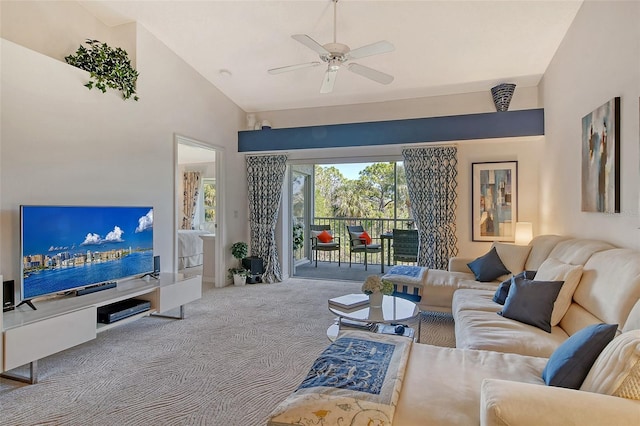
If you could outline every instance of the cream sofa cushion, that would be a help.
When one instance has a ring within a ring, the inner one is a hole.
[[[455,291],[459,289],[470,288],[495,291],[499,283],[493,282],[484,283],[475,281],[473,273],[451,272],[434,269],[429,269],[424,280],[424,287],[421,293],[422,299],[420,303],[421,307],[427,307],[431,310],[451,311],[452,299]]]
[[[582,277],[573,297],[575,302],[579,304],[603,322],[611,324],[619,324],[619,329],[626,331],[630,329],[625,325],[632,309],[640,297],[640,251],[631,249],[613,249],[593,254],[584,266]]]
[[[565,281],[555,302],[550,322],[552,326],[558,325],[571,304],[573,295],[577,287],[582,275],[582,265],[572,265],[565,263],[553,258],[549,258],[542,263],[535,276],[535,281]]]
[[[393,421],[393,426],[436,425],[440,426],[467,425],[480,425],[480,397],[482,380],[489,378],[511,380],[545,386],[540,376],[547,360],[543,358],[529,357],[503,353],[465,350],[413,343],[400,396]]]
[[[467,291],[467,289],[463,289],[455,293],[455,302],[452,307],[452,313],[455,318],[461,311],[468,310],[478,311],[497,312],[502,309],[502,305],[497,304],[493,300],[494,291],[488,290],[483,290]]]
[[[523,246],[512,244],[494,242],[491,248],[496,248],[497,253],[503,263],[511,273],[503,275],[498,278],[498,281],[503,281],[507,279],[512,275],[518,274],[524,270],[525,263],[531,250],[531,245]]]
[[[541,235],[533,238],[529,245],[531,246],[531,250],[525,264],[524,270],[537,270],[544,260],[548,258],[550,253],[559,242],[569,239],[570,237],[554,235]]]
[[[547,358],[569,337],[566,332],[559,327],[552,327],[550,334],[536,327],[503,317],[495,313],[502,307],[488,299],[494,293],[483,291],[462,289],[455,292],[453,299],[452,311],[454,311],[456,348],[477,349],[526,355]],[[481,298],[477,298],[480,293]],[[491,308],[492,304],[495,308]]]
[[[623,328],[622,327],[622,332],[630,331],[631,330],[640,329],[640,300],[639,298],[634,306],[631,310]]]
[[[574,302],[570,306],[566,313],[558,325],[570,336],[576,333],[587,326],[594,324],[603,323],[600,319],[596,317],[578,304]]]
[[[482,383],[481,398],[481,415],[480,426],[565,426],[569,425],[592,426],[638,426],[640,402],[611,396],[557,387],[542,386],[505,380],[487,379]]]
[[[596,360],[579,390],[599,393],[632,399],[640,400],[640,330],[633,330],[621,334],[608,344]]]
[[[558,242],[548,256],[550,258],[554,258],[566,263],[584,265],[591,257],[595,253],[616,248],[610,244],[603,241],[577,238]]]

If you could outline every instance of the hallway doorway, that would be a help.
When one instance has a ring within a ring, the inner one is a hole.
[[[180,272],[201,274],[204,282],[212,283],[217,287],[225,284],[222,242],[222,234],[224,227],[222,210],[224,186],[222,168],[224,150],[183,136],[175,135],[175,184],[174,188],[175,202],[175,254],[177,269]]]

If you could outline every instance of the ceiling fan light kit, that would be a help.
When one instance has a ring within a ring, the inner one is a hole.
[[[331,0],[334,5],[334,35],[333,42],[322,45],[304,33],[292,35],[292,38],[314,51],[318,54],[321,61],[327,63],[327,68],[320,89],[320,93],[328,93],[332,92],[338,72],[343,65],[352,59],[358,59],[379,54],[391,52],[395,49],[392,43],[385,40],[374,43],[352,50],[346,44],[338,43],[336,39],[337,0]],[[349,63],[346,68],[354,73],[381,84],[389,84],[393,81],[394,77],[383,72],[355,63]],[[292,65],[275,68],[267,70],[271,74],[277,74],[320,65],[319,61]]]

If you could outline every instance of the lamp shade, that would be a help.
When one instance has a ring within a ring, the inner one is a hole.
[[[531,241],[533,237],[532,224],[531,222],[517,222],[515,230],[515,245],[527,245]]]

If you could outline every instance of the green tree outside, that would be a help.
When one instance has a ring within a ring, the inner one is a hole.
[[[409,219],[409,202],[403,163],[387,163],[374,163],[361,170],[357,179],[348,179],[334,166],[315,166],[315,217],[350,217],[373,218],[394,218],[394,211],[397,219]]]
[[[215,222],[216,192],[215,180],[211,179],[205,180],[203,185],[204,193],[204,204],[205,222]]]

